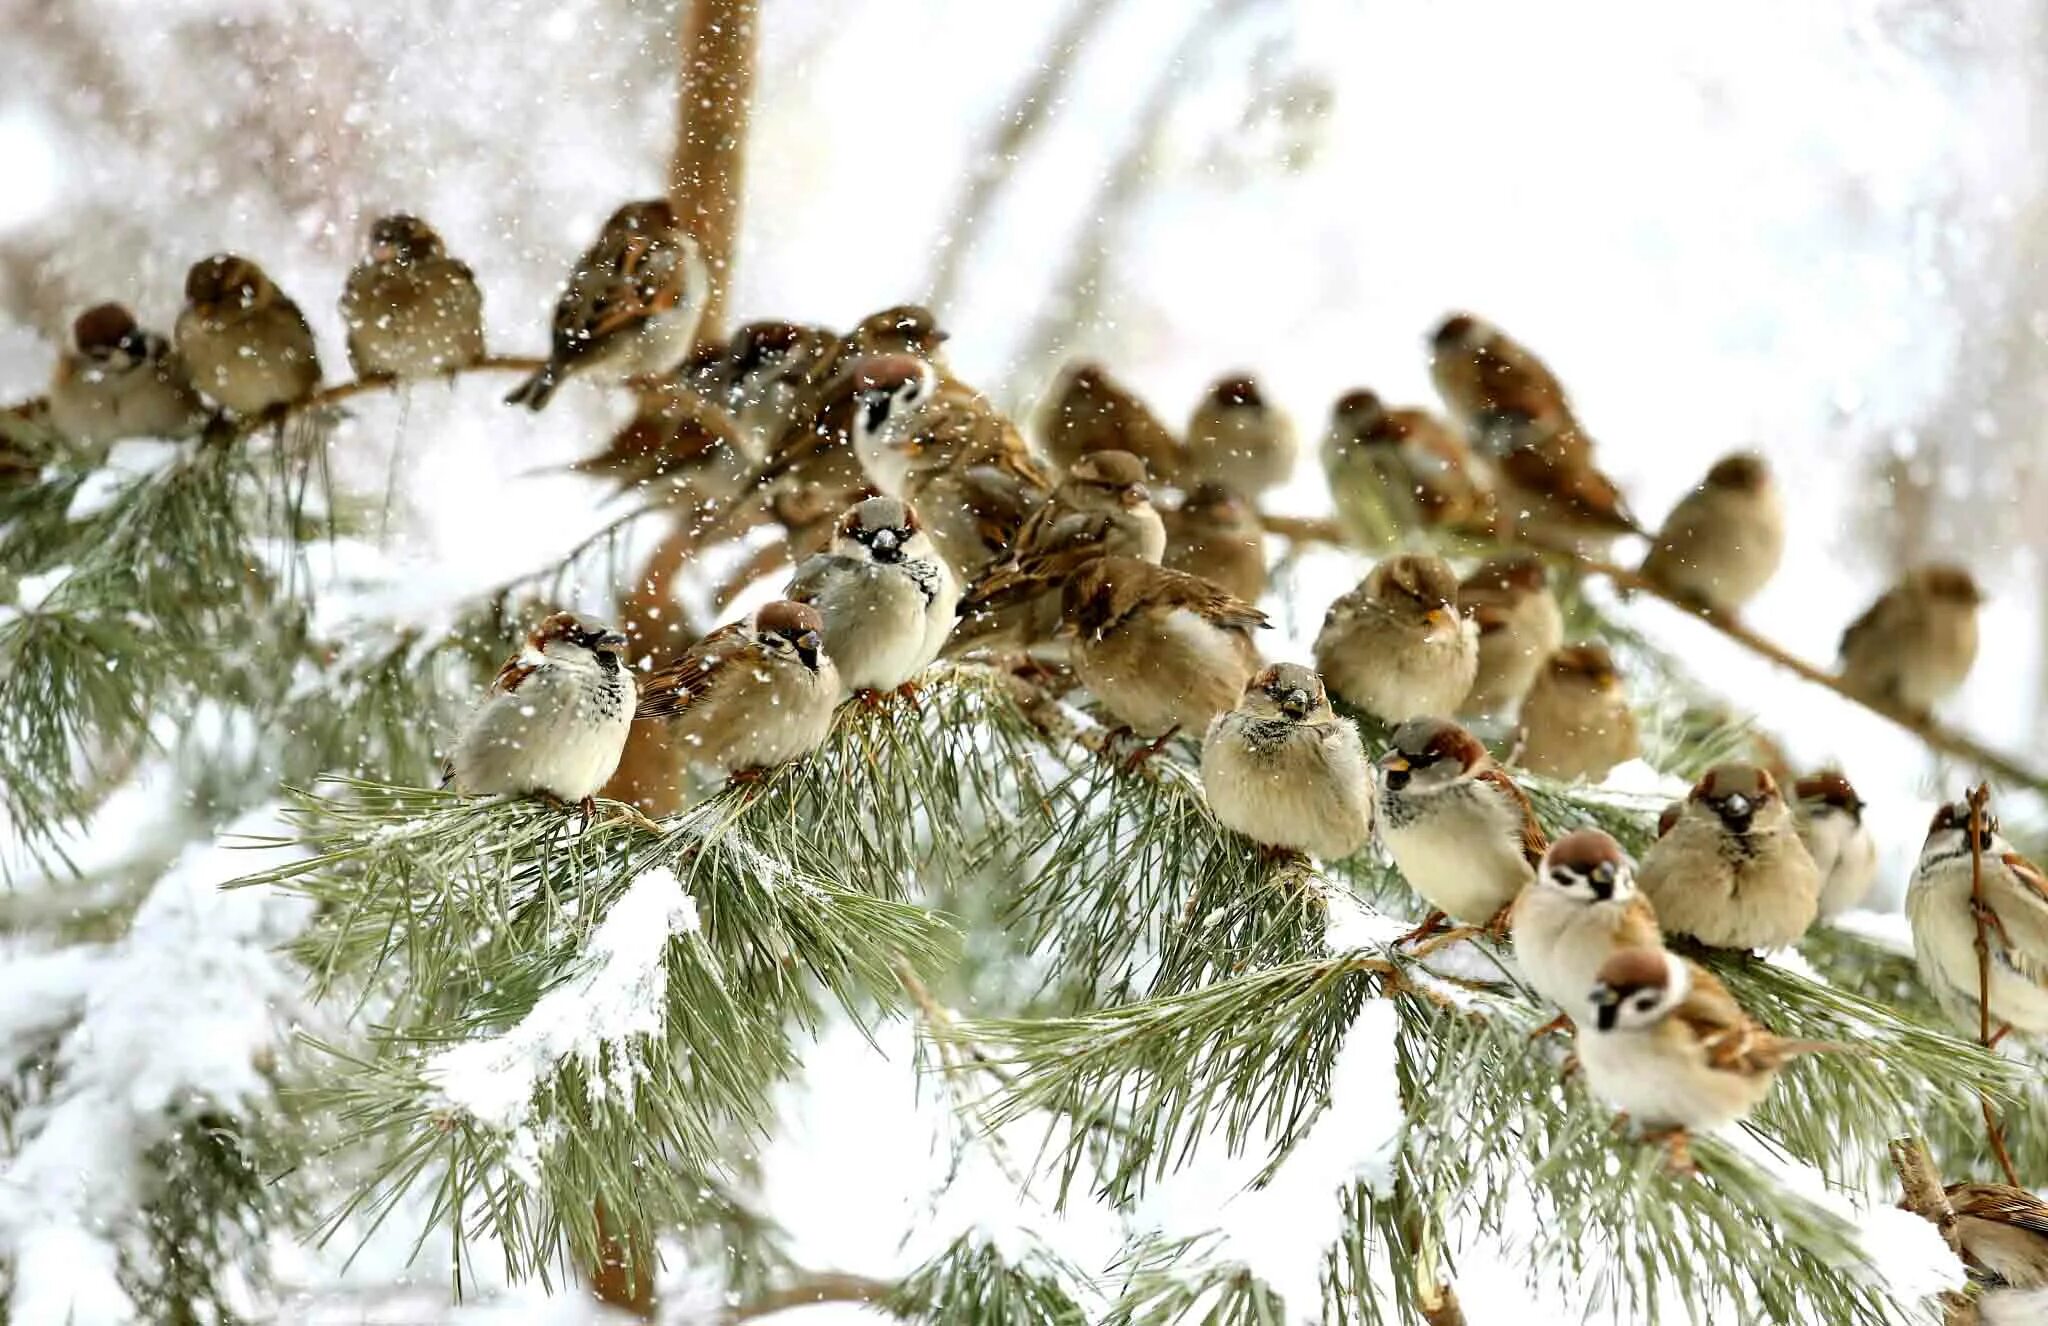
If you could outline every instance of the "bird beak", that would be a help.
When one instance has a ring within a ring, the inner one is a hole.
[[[1455,631],[1457,623],[1456,615],[1449,609],[1442,607],[1430,609],[1424,618],[1431,635],[1442,635]]]
[[[876,559],[885,562],[892,562],[898,559],[899,547],[899,540],[894,530],[884,529],[876,533],[871,544]]]
[[[819,669],[822,646],[822,639],[817,631],[806,631],[794,641],[800,658],[806,667],[815,672]]]
[[[1733,794],[1726,798],[1723,805],[1727,814],[1738,817],[1744,816],[1750,813],[1751,805],[1747,797],[1740,794]]]
[[[1619,1007],[1618,1002],[1614,1000],[1603,991],[1596,991],[1593,996],[1596,1007],[1596,1025],[1600,1031],[1610,1031],[1614,1029],[1618,1016]]]
[[[600,649],[622,649],[628,646],[630,639],[622,632],[614,630],[606,633],[600,637],[597,643]]]
[[[1398,749],[1384,754],[1378,762],[1378,766],[1383,772],[1396,773],[1404,773],[1410,771],[1412,767],[1410,762]]]
[[[1123,491],[1121,498],[1121,505],[1126,508],[1134,508],[1149,503],[1149,489],[1143,484],[1132,484]]]
[[[1312,708],[1312,697],[1305,689],[1296,688],[1289,691],[1281,702],[1281,710],[1291,718],[1298,720],[1305,718]]]

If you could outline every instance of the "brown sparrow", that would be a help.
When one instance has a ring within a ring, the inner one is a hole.
[[[1546,661],[1562,646],[1564,628],[1562,615],[1541,559],[1531,554],[1509,554],[1486,561],[1467,575],[1458,588],[1459,607],[1473,622],[1479,635],[1476,678],[1457,712],[1474,717],[1512,713],[1538,677]]]
[[[595,242],[577,259],[553,315],[551,352],[548,361],[505,399],[536,411],[543,409],[569,375],[605,369],[623,379],[660,374],[684,360],[694,348],[696,329],[709,295],[709,274],[696,239],[683,228],[668,200],[654,199],[624,204],[608,219]]]
[[[530,633],[522,650],[506,662],[457,742],[443,778],[463,793],[490,795],[542,795],[582,805],[587,820],[593,809],[593,799],[618,766],[636,707],[636,687],[631,672],[620,664],[627,637],[590,617],[562,611],[545,619]]]
[[[1861,906],[1879,871],[1876,840],[1863,820],[1864,804],[1844,775],[1832,770],[1795,782],[1795,823],[1822,880],[1819,901],[1819,918],[1829,919]]]
[[[841,338],[824,328],[780,321],[759,321],[743,325],[733,332],[718,363],[715,379],[699,389],[725,408],[742,430],[751,453],[762,456],[795,416],[803,399],[816,390],[830,360],[838,353]]]
[[[1416,409],[1387,409],[1375,393],[1361,388],[1338,399],[1322,443],[1322,461],[1336,507],[1349,532],[1363,547],[1395,547],[1408,532],[1442,528],[1479,531],[1491,527],[1494,506],[1490,481],[1460,434],[1430,414]]]
[[[441,237],[420,218],[401,214],[379,218],[370,229],[370,257],[349,272],[340,306],[351,364],[358,378],[405,378],[430,376],[473,364],[483,357],[482,295],[471,268],[448,255]]]
[[[1978,650],[1977,610],[1984,600],[1970,573],[1958,567],[1932,564],[1909,572],[1845,630],[1840,645],[1842,681],[1853,690],[1918,711],[1925,712],[1963,685]]]
[[[251,260],[221,253],[195,263],[188,272],[185,287],[186,302],[174,328],[177,348],[198,388],[232,413],[249,420],[308,398],[318,386],[321,375],[313,335],[301,310]]]
[[[1767,462],[1756,453],[1742,452],[1722,458],[1708,472],[1704,480],[1675,506],[1652,541],[1641,568],[1642,575],[1682,598],[1724,615],[1734,615],[1764,587],[1778,567],[1784,548],[1785,522],[1783,507]]]
[[[1998,1183],[1962,1182],[1946,1186],[1945,1192],[1957,1217],[1957,1231],[1964,1258],[1974,1277],[1992,1287],[2020,1290],[2048,1289],[2048,1202],[2023,1189]]]
[[[81,447],[96,449],[126,438],[180,439],[198,430],[206,412],[190,381],[185,364],[164,338],[139,328],[126,307],[109,302],[84,310],[73,322],[73,346],[60,355],[48,393],[48,421],[60,434]]]
[[[633,418],[614,435],[602,452],[576,461],[574,471],[615,481],[619,492],[638,490],[650,502],[704,512],[714,503],[732,499],[743,487],[755,468],[744,433],[727,412],[684,385],[666,382],[637,394],[637,411]]]
[[[1269,624],[1263,612],[1199,577],[1126,556],[1105,556],[1088,562],[1067,580],[1062,597],[1062,634],[1070,640],[1069,659],[1076,675],[1113,718],[1139,736],[1160,737],[1178,731],[1205,732],[1212,720],[1234,708],[1260,663],[1252,632]]]
[[[1511,447],[1496,461],[1497,507],[1501,523],[1520,532],[1592,552],[1602,551],[1617,535],[1642,532],[1613,480],[1596,468],[1572,432],[1537,433]]]
[[[1989,948],[1988,989],[1991,1024],[2032,1037],[2048,1036],[2048,878],[2000,836],[1998,823],[1987,808],[1980,834],[1983,929]],[[1972,863],[1967,802],[1944,806],[1935,815],[1909,885],[1906,902],[1921,977],[1956,1024],[1974,1036],[1979,1029],[1977,941],[1978,923],[1972,902]]]
[[[1557,779],[1599,782],[1616,766],[1640,754],[1639,732],[1618,672],[1605,645],[1583,644],[1559,649],[1547,659],[1521,703],[1514,762],[1536,774]]]
[[[1202,779],[1210,809],[1224,825],[1269,848],[1297,851],[1331,862],[1353,855],[1370,840],[1374,824],[1373,779],[1356,726],[1332,711],[1320,677],[1303,665],[1283,663],[1269,666],[1250,679],[1235,709],[1215,719],[1204,738],[1201,761]]]
[[[1339,697],[1385,723],[1453,712],[1469,691],[1478,670],[1477,626],[1458,614],[1458,578],[1447,563],[1434,555],[1403,554],[1380,561],[1356,588],[1336,600],[1328,610],[1313,649],[1317,666]]]
[[[1292,421],[1284,411],[1267,401],[1254,377],[1237,374],[1214,382],[1192,411],[1186,431],[1186,471],[1189,481],[1217,481],[1253,499],[1288,481],[1299,449]]]
[[[888,692],[907,683],[935,659],[955,623],[959,587],[949,567],[937,553],[914,508],[894,497],[871,497],[850,507],[840,519],[830,548],[803,561],[784,593],[789,600],[814,606],[822,618],[825,647],[848,691]]]
[[[690,647],[679,661],[643,678],[637,717],[668,724],[668,747],[679,761],[674,776],[686,799],[693,799],[733,777],[783,764],[811,753],[826,740],[841,690],[837,669],[824,651],[822,615],[813,606],[779,600],[768,603],[747,618],[717,629]]]
[[[1430,368],[1433,384],[1451,412],[1472,436],[1500,452],[1508,451],[1522,430],[1548,431],[1577,427],[1566,395],[1557,378],[1537,356],[1494,326],[1470,314],[1458,313],[1448,316],[1432,334]]]
[[[1602,966],[1592,991],[1582,996],[1576,1017],[1582,1032],[1577,1049],[1591,1089],[1642,1128],[1664,1132],[1673,1138],[1674,1157],[1683,1154],[1677,1142],[1688,1131],[1714,1129],[1743,1119],[1766,1096],[1778,1069],[1795,1056],[1840,1049],[1832,1044],[1784,1040],[1753,1020],[1713,975],[1699,966],[1660,948],[1642,947],[1618,951]]]
[[[1083,362],[1067,365],[1054,385],[1040,414],[1039,429],[1048,457],[1061,468],[1069,468],[1084,455],[1103,450],[1120,450],[1136,455],[1146,463],[1149,474],[1167,483],[1178,478],[1184,454],[1179,441],[1144,403],[1097,364]]]
[[[934,543],[962,580],[978,577],[1017,544],[1024,529],[1053,494],[1058,476],[1031,453],[1015,426],[984,397],[961,384],[943,380],[934,399],[918,413],[904,444],[912,460],[903,480],[904,493],[927,510],[938,512],[932,523]]]
[[[1162,514],[1168,537],[1163,565],[1205,577],[1246,602],[1257,602],[1264,594],[1269,580],[1264,526],[1250,503],[1219,483],[1203,483],[1188,493],[1179,507]]]
[[[1494,923],[1532,880],[1549,845],[1526,795],[1492,760],[1475,736],[1449,720],[1423,717],[1406,721],[1394,732],[1393,747],[1378,760],[1382,840],[1408,885],[1440,915],[1471,925]],[[1431,929],[1436,915],[1422,926]]]
[[[1616,840],[1599,829],[1584,828],[1568,833],[1550,846],[1531,881],[1516,901],[1512,919],[1513,952],[1529,985],[1573,1019],[1578,1018],[1604,964],[1618,951],[1635,948],[1661,949],[1663,942],[1653,907],[1633,885],[1633,865]]]
[[[861,452],[880,449],[873,439],[891,436],[931,398],[938,381],[929,362],[907,354],[894,353],[856,359],[829,387],[814,411],[801,411],[771,447],[756,476],[756,487],[767,495],[773,513],[789,532],[791,546],[800,557],[823,547],[844,507],[877,488],[860,461]]]
[[[971,633],[956,636],[956,644],[983,645],[993,633],[1027,645],[1046,638],[1058,623],[1058,587],[1086,562],[1105,555],[1129,556],[1157,565],[1164,552],[1165,532],[1161,518],[1152,505],[1143,462],[1129,452],[1107,451],[1086,455],[1071,468],[1050,497],[1020,530],[1014,549],[979,576],[962,597],[961,615],[982,614]]]
[[[1638,880],[1667,932],[1690,935],[1708,945],[1736,949],[1767,949],[1791,946],[1802,937],[1817,915],[1821,879],[1773,777],[1751,764],[1731,763],[1711,768],[1692,789],[1673,825],[1646,850]]]

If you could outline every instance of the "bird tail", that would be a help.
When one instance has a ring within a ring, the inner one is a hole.
[[[504,398],[507,403],[524,406],[530,410],[538,412],[546,406],[560,383],[557,367],[554,361],[550,360],[537,370],[518,387]]]

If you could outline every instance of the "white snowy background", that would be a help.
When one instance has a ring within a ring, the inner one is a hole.
[[[1423,335],[1447,309],[1473,308],[1537,348],[1566,379],[1609,468],[1652,521],[1724,450],[1762,448],[1791,495],[1787,568],[1749,612],[1763,633],[1820,662],[1909,548],[1968,562],[1993,592],[1979,665],[1950,715],[1990,742],[2023,753],[2043,731],[2040,670],[2043,441],[2031,403],[2012,392],[2048,327],[2030,246],[2044,207],[2042,4],[1733,2],[1695,11],[1616,2],[1554,7],[1490,0],[1426,6],[1320,0],[1121,0],[1078,58],[1066,99],[994,200],[948,317],[959,372],[1019,406],[1044,382],[1077,243],[1107,244],[1094,317],[1055,348],[1100,357],[1176,420],[1217,371],[1254,368],[1313,436],[1330,399],[1353,385],[1427,402]],[[403,208],[428,217],[481,276],[494,348],[536,353],[564,266],[618,200],[660,191],[673,129],[673,7],[616,0],[461,0],[405,7],[352,0],[0,0],[0,400],[39,391],[71,312],[116,297],[167,329],[187,264],[222,247],[255,256],[309,312],[331,378],[346,371],[333,300],[371,216]],[[1070,6],[1046,0],[766,0],[734,314],[836,322],[925,293],[966,174]],[[550,561],[613,513],[594,484],[545,472],[607,436],[625,402],[578,386],[538,418],[496,404],[508,382],[477,378],[358,403],[337,447],[345,477],[375,485],[401,438],[409,513],[397,546],[333,612],[429,621],[463,596]],[[905,1028],[869,1043],[845,1027],[822,1037],[765,1160],[765,1196],[804,1264],[888,1276],[978,1224],[1001,1242],[1027,1230],[1096,1267],[1116,1241],[1107,1215],[1032,1208],[992,1169],[933,1202],[950,1160],[939,1093],[915,1089]],[[1626,612],[1736,706],[1759,713],[1801,764],[1841,761],[1871,804],[1888,863],[1880,902],[1893,906],[1944,778],[1915,741],[1650,602]],[[412,1234],[393,1223],[343,1274],[338,1253],[283,1247],[283,1322],[442,1320],[440,1268],[404,1265]],[[205,1073],[248,1032],[201,1010],[187,1022],[86,989],[81,970],[0,947],[0,1031],[51,1010],[20,1008],[24,989],[112,1024],[130,1013],[163,1037],[131,1053]],[[1327,1231],[1316,1204],[1242,1200],[1220,1218],[1276,1283],[1299,1282],[1301,1240],[1272,1237],[1280,1214]],[[1294,582],[1275,653],[1296,652],[1354,566],[1327,557]],[[1532,1318],[1525,1289],[1469,1248],[1458,1287],[1475,1321]],[[464,1322],[583,1321],[592,1309],[523,1288],[460,1310]],[[1344,1109],[1364,1141],[1317,1152],[1323,1176],[1371,1164],[1386,1109],[1367,1089]],[[150,923],[179,925],[192,888],[239,871],[200,848],[184,856]],[[1931,512],[1900,536],[1877,475],[1888,467],[1928,479]],[[1148,123],[1155,129],[1131,206],[1098,227],[1102,199]],[[120,799],[120,851],[163,854],[145,794]],[[1214,1211],[1236,1174],[1190,1176],[1179,1218]],[[1283,504],[1319,510],[1321,479],[1305,467]],[[867,1317],[823,1306],[788,1315],[808,1326]],[[277,917],[222,909],[215,923],[260,931]],[[251,997],[293,998],[254,970],[239,976]]]

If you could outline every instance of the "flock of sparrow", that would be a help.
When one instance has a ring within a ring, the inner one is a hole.
[[[1579,1029],[1577,1058],[1594,1090],[1681,1152],[1685,1132],[1745,1117],[1789,1058],[1834,1047],[1784,1040],[1755,1022],[1706,969],[1664,947],[1666,934],[1733,950],[1778,948],[1865,898],[1878,868],[1861,801],[1840,772],[1798,780],[1758,763],[1721,764],[1667,811],[1639,867],[1605,833],[1585,828],[1548,843],[1524,792],[1467,727],[1514,720],[1510,763],[1546,777],[1598,779],[1637,753],[1637,733],[1611,657],[1598,643],[1569,644],[1541,555],[1494,555],[1461,577],[1442,556],[1392,550],[1423,535],[1439,547],[1603,548],[1626,534],[1649,538],[1642,576],[1711,612],[1735,615],[1776,572],[1785,533],[1770,466],[1753,452],[1722,458],[1652,534],[1631,517],[1552,372],[1530,351],[1475,316],[1452,315],[1430,337],[1430,369],[1448,418],[1353,391],[1335,403],[1321,455],[1342,522],[1357,541],[1391,553],[1327,610],[1310,665],[1263,662],[1254,641],[1268,569],[1257,499],[1290,475],[1298,455],[1294,426],[1248,376],[1217,381],[1178,436],[1097,365],[1066,370],[1039,417],[1041,448],[948,368],[932,316],[914,305],[883,310],[844,334],[796,323],[752,322],[721,343],[695,337],[709,286],[699,248],[665,201],[622,206],[575,265],[555,312],[550,358],[507,399],[538,411],[569,376],[594,374],[638,388],[639,415],[581,468],[666,502],[715,535],[778,523],[794,570],[783,596],[635,676],[626,635],[577,613],[550,615],[505,666],[454,747],[447,777],[458,791],[592,803],[613,778],[635,719],[666,725],[677,790],[692,796],[816,750],[848,695],[879,705],[943,655],[975,654],[1083,688],[1146,758],[1177,733],[1201,734],[1201,782],[1217,820],[1268,850],[1340,860],[1377,839],[1432,913],[1406,942],[1433,946],[1483,927],[1508,940],[1527,982]],[[46,399],[50,424],[79,445],[194,432],[216,406],[255,422],[307,403],[322,379],[311,331],[298,307],[249,260],[220,254],[192,267],[172,343],[143,331],[115,304],[82,313]],[[418,378],[459,370],[483,358],[482,298],[472,274],[418,218],[380,219],[341,303],[358,378]],[[1978,589],[1964,569],[1931,565],[1908,574],[1844,632],[1840,675],[1849,688],[1924,711],[1960,686],[1976,656]],[[1980,836],[1993,1025],[2029,1037],[2048,1036],[2048,881],[1985,821]],[[1945,1010],[1974,1032],[1979,998],[1967,806],[1936,816],[1907,895],[1920,969]],[[2048,1283],[2048,1208],[2018,1190],[1958,1184],[1969,1217],[2033,1234],[2022,1255],[1987,1235],[1980,1260],[2014,1281]],[[1330,693],[1392,737],[1376,761]]]

